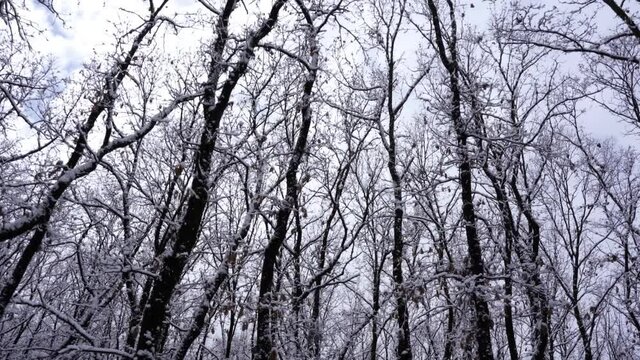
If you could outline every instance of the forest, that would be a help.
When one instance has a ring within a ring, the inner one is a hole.
[[[0,0],[0,359],[94,359],[411,360],[416,359],[541,360],[640,360],[640,2],[631,0],[77,0]]]

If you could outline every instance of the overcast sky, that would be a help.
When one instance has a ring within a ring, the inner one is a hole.
[[[113,50],[114,34],[121,34],[123,29],[129,29],[131,25],[138,25],[141,21],[135,14],[146,14],[148,4],[146,0],[77,0],[73,1],[55,1],[54,3],[62,21],[40,6],[35,6],[36,10],[28,14],[44,31],[43,36],[36,36],[30,41],[34,48],[44,53],[50,53],[56,60],[57,66],[62,73],[69,75],[81,69],[83,63],[91,61],[95,51],[99,52]],[[584,127],[597,137],[613,137],[623,144],[638,147],[638,136],[625,136],[632,128],[625,124],[615,121],[613,116],[603,109],[584,103],[588,110],[582,118]],[[488,22],[488,17],[494,4],[488,1],[474,1],[472,9],[469,2],[464,3],[465,21],[481,26]],[[172,18],[175,13],[180,14],[178,21],[187,20],[189,14],[194,14],[203,7],[195,0],[171,0],[166,7],[163,13]],[[203,35],[194,32],[192,37],[181,34],[179,38],[168,36],[164,39],[167,50],[181,47],[194,48],[198,46]],[[599,16],[599,24],[605,28],[613,25],[615,20],[612,14],[601,12]],[[578,67],[574,60],[581,58],[577,56],[564,58],[565,66]],[[191,38],[191,43],[184,43],[187,38]],[[259,9],[241,9],[252,12]],[[34,0],[30,0],[32,8]]]

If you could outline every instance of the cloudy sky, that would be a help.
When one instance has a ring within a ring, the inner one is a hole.
[[[116,34],[121,34],[123,30],[140,23],[140,19],[137,14],[145,14],[148,7],[146,0],[92,0],[54,1],[55,6],[61,18],[56,17],[41,6],[34,6],[34,0],[29,0],[31,8],[36,8],[27,14],[44,32],[40,35],[35,34],[30,41],[35,48],[44,53],[50,53],[56,60],[57,67],[65,74],[71,75],[82,68],[83,63],[89,62],[94,57],[94,53],[112,50]],[[586,114],[583,118],[583,125],[594,135],[600,137],[613,137],[624,144],[637,147],[637,136],[625,136],[632,128],[620,122],[616,122],[610,114],[596,106],[585,105]],[[171,0],[163,11],[167,16],[187,23],[190,17],[203,14],[202,7],[197,0]],[[207,35],[193,30],[181,30],[183,33],[178,37],[165,36],[164,43],[166,49],[193,48],[199,45],[201,38]],[[465,3],[465,20],[482,27],[487,21],[493,5],[486,1],[475,1],[473,7]],[[601,11],[599,24],[604,27],[614,26],[614,17]],[[562,59],[570,67],[577,67],[576,60],[580,60],[580,56],[569,56]],[[242,9],[246,12],[260,11],[259,7],[268,6],[268,2],[263,2],[259,6],[253,5],[255,9]],[[192,31],[192,35],[185,36],[183,31]],[[184,42],[184,38],[190,38],[192,43]]]

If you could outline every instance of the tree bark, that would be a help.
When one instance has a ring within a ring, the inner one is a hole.
[[[297,180],[297,172],[306,151],[308,136],[312,121],[311,96],[317,73],[319,51],[316,38],[317,34],[316,29],[313,25],[313,21],[302,4],[297,1],[304,14],[309,26],[307,38],[309,49],[310,65],[303,88],[300,110],[302,117],[299,133],[285,174],[286,188],[286,197],[276,216],[276,223],[274,231],[264,251],[264,258],[262,266],[258,301],[256,342],[252,354],[252,360],[270,360],[278,358],[274,343],[272,331],[273,327],[271,309],[273,295],[274,275],[277,258],[281,247],[286,238],[286,234],[290,215],[297,201],[299,190],[299,184]]]
[[[262,39],[271,32],[277,20],[279,12],[286,0],[277,0],[272,7],[268,17],[255,32],[249,35],[241,52],[238,61],[224,83],[216,102],[215,99],[215,88],[222,69],[221,61],[228,36],[228,19],[235,6],[236,0],[228,0],[218,23],[218,37],[214,46],[214,53],[210,69],[208,86],[206,87],[204,105],[205,127],[201,136],[196,156],[191,188],[192,194],[188,200],[184,215],[177,232],[174,247],[163,259],[163,263],[152,290],[141,321],[136,353],[136,359],[154,359],[166,320],[166,313],[170,300],[181,277],[190,255],[197,242],[202,221],[209,197],[208,179],[212,163],[211,158],[215,148],[218,132],[222,117],[229,104],[231,95],[237,83],[247,70],[255,48]]]
[[[448,47],[449,55],[445,46],[437,7],[433,0],[427,0],[431,12],[438,54],[449,75],[449,82],[451,93],[451,119],[457,138],[459,180],[461,188],[462,214],[465,226],[469,264],[469,268],[474,281],[475,290],[472,294],[475,312],[477,355],[479,360],[494,360],[491,338],[491,328],[493,324],[488,304],[483,294],[487,285],[484,275],[484,262],[482,256],[482,250],[477,231],[476,216],[473,201],[473,183],[471,165],[471,159],[469,158],[467,124],[462,118],[461,111],[461,93],[459,85],[459,72],[457,50],[457,34],[454,5],[452,1],[448,0],[450,23],[451,29]]]

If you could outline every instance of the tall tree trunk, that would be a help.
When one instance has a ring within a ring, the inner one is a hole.
[[[392,263],[392,271],[395,288],[394,292],[396,297],[396,312],[398,327],[398,341],[396,353],[398,359],[405,360],[410,360],[413,358],[411,349],[409,320],[406,297],[406,292],[404,288],[404,284],[402,264],[404,259],[403,252],[404,245],[403,228],[404,209],[401,178],[398,171],[396,162],[395,113],[393,109],[392,94],[393,90],[389,89],[387,102],[389,109],[388,152],[389,157],[387,166],[393,183],[394,207]],[[393,86],[393,79],[391,77],[389,87]],[[390,68],[388,72],[392,73],[394,69]]]
[[[515,239],[515,227],[512,214],[506,196],[506,192],[504,188],[504,181],[502,181],[494,174],[490,170],[486,162],[484,168],[485,173],[490,180],[496,194],[496,199],[498,203],[498,208],[500,212],[502,225],[505,238],[504,251],[505,282],[504,286],[505,292],[504,307],[505,331],[507,338],[509,352],[511,360],[518,360],[517,346],[513,323],[513,313],[511,304],[511,300],[513,293],[513,288],[511,276],[512,258],[513,247]],[[499,168],[498,173],[502,174]]]
[[[457,51],[457,33],[454,4],[451,0],[447,0],[451,30],[449,38],[448,54],[444,42],[437,6],[433,0],[428,0],[428,4],[432,17],[437,50],[442,63],[449,74],[449,82],[451,93],[451,119],[457,138],[457,143],[459,178],[461,188],[462,214],[465,226],[469,264],[469,269],[473,278],[475,291],[471,294],[475,310],[475,319],[476,327],[475,336],[479,360],[494,360],[492,347],[491,334],[492,321],[488,304],[483,293],[488,284],[484,276],[484,263],[482,255],[482,250],[477,230],[476,217],[473,201],[473,183],[468,145],[467,122],[463,121],[461,113],[461,93],[459,85],[459,71]]]
[[[532,360],[545,360],[545,355],[547,347],[549,343],[549,332],[551,317],[551,308],[549,304],[547,290],[542,281],[540,273],[540,269],[542,262],[539,255],[539,251],[541,239],[540,226],[535,218],[531,209],[530,200],[525,201],[521,195],[517,185],[517,180],[514,175],[510,181],[510,187],[520,210],[524,214],[528,224],[528,237],[531,239],[528,252],[516,244],[516,251],[521,263],[528,265],[529,269],[525,272],[526,277],[528,296],[531,302],[534,319],[534,352],[532,356]]]
[[[212,155],[215,149],[219,126],[223,115],[229,104],[231,95],[240,78],[244,75],[253,56],[255,48],[262,39],[271,32],[277,20],[279,12],[286,0],[277,0],[272,7],[268,17],[257,30],[248,36],[237,62],[224,83],[216,102],[215,93],[218,78],[222,70],[221,62],[228,36],[228,19],[236,4],[236,0],[228,0],[217,24],[218,37],[214,45],[214,51],[203,106],[204,110],[205,124],[196,155],[191,188],[192,194],[188,200],[184,215],[177,232],[174,247],[163,259],[163,263],[151,292],[142,317],[137,346],[136,359],[151,359],[155,357],[163,329],[166,324],[167,307],[184,270],[191,253],[197,242],[202,221],[209,197],[208,181],[212,163]]]
[[[319,56],[319,51],[316,38],[317,34],[316,29],[313,25],[313,21],[301,2],[297,1],[304,14],[309,26],[307,39],[309,48],[309,62],[308,72],[303,87],[300,109],[302,119],[298,136],[285,174],[286,192],[284,203],[277,212],[275,229],[265,249],[261,275],[258,301],[256,343],[251,356],[255,360],[270,360],[278,358],[273,339],[271,307],[274,282],[274,274],[277,258],[286,236],[290,215],[296,203],[299,192],[299,184],[297,180],[297,172],[307,147],[307,140],[312,121],[311,96],[316,79]]]
[[[396,127],[398,116],[402,108],[403,100],[396,106],[394,102],[394,92],[396,85],[396,76],[395,42],[405,14],[406,0],[399,3],[400,8],[398,12],[399,19],[395,25],[387,24],[386,44],[380,35],[378,40],[385,50],[386,62],[386,78],[385,97],[380,104],[386,103],[386,113],[388,117],[388,127],[385,135],[381,120],[382,116],[382,108],[379,113],[378,125],[381,139],[387,152],[387,169],[391,179],[393,191],[393,245],[391,253],[392,257],[392,274],[396,304],[397,335],[396,358],[400,360],[409,360],[413,359],[407,301],[407,292],[404,287],[403,265],[404,255],[404,241],[403,232],[404,206],[402,178],[397,163]]]
[[[301,358],[306,358],[305,351],[303,348],[303,339],[302,334],[303,330],[302,321],[303,316],[301,312],[303,303],[302,294],[303,294],[301,274],[301,262],[302,252],[303,230],[301,220],[300,211],[296,211],[294,215],[296,232],[293,250],[293,266],[294,270],[293,279],[292,308],[294,315],[294,341],[296,349],[296,357]],[[300,205],[296,199],[295,209],[299,209]]]
[[[209,281],[205,289],[205,293],[200,305],[196,310],[192,321],[188,331],[182,340],[173,358],[175,360],[180,360],[184,359],[188,351],[201,332],[205,324],[205,320],[211,308],[211,303],[229,276],[229,272],[237,258],[237,252],[238,248],[249,232],[253,218],[258,210],[260,203],[260,198],[258,194],[257,197],[251,200],[250,206],[238,231],[231,242],[230,247],[227,251],[223,261],[212,280]],[[262,188],[259,184],[256,188]],[[256,194],[261,193],[258,190]]]
[[[377,249],[374,249],[375,253],[373,270],[372,299],[372,324],[371,329],[370,360],[377,360],[377,352],[379,332],[378,325],[378,316],[380,309],[380,286],[381,274],[386,256],[383,252],[381,260],[379,259]]]

